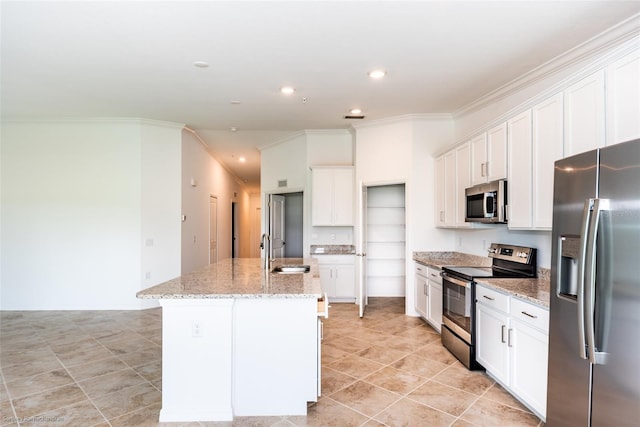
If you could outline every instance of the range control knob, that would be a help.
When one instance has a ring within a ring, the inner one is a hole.
[[[527,252],[521,251],[517,253],[517,256],[521,258],[527,258],[528,254]]]

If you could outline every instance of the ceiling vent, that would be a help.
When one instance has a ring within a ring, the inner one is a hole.
[[[346,115],[345,114],[344,119],[363,119],[366,117],[363,115]]]
[[[284,180],[278,180],[278,188],[282,188],[287,187],[287,179],[282,179]]]

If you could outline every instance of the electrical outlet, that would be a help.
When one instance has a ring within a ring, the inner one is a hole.
[[[203,329],[201,323],[198,321],[193,321],[191,327],[192,337],[202,337],[203,335]]]

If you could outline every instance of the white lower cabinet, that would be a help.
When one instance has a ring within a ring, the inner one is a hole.
[[[315,257],[318,261],[318,265],[322,290],[328,297],[331,302],[355,302],[355,272],[354,255],[323,255]]]
[[[429,267],[419,263],[415,263],[415,309],[433,328],[439,332],[441,331],[442,317],[442,280],[440,276],[440,269]]]
[[[548,310],[544,308],[476,284],[476,359],[486,370],[493,377],[524,404],[544,420],[546,416],[546,409],[548,350]]]

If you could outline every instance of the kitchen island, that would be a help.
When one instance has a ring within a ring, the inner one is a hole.
[[[307,401],[316,401],[319,394],[320,360],[320,323],[318,319],[318,299],[322,297],[317,265],[313,259],[276,259],[271,266],[304,264],[310,266],[310,272],[290,274],[275,273],[264,269],[260,259],[228,259],[136,293],[138,298],[158,299],[162,308],[162,337],[163,341],[161,422],[216,421],[230,421],[236,416],[306,415]]]

